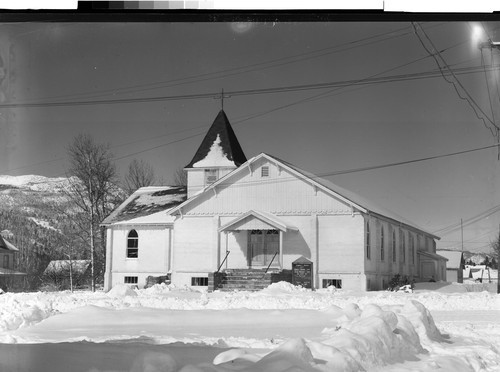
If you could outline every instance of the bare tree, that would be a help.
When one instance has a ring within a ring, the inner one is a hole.
[[[497,237],[491,244],[492,249],[496,258],[498,270],[499,270],[500,273],[500,231],[499,229],[499,234]],[[497,279],[497,293],[500,293],[500,274]]]
[[[149,186],[153,185],[156,181],[156,177],[153,168],[147,163],[142,160],[135,159],[129,164],[127,176],[125,176],[124,183],[125,190],[129,196],[140,187]]]
[[[178,167],[180,168],[177,168],[174,174],[174,185],[177,186],[187,186],[187,173],[182,167]]]
[[[72,216],[72,220],[77,229],[76,234],[89,243],[91,266],[91,288],[95,292],[96,266],[102,267],[104,260],[105,233],[100,227],[100,223],[115,207],[120,200],[118,189],[115,185],[117,179],[115,165],[111,162],[112,156],[108,145],[96,144],[91,136],[84,134],[80,134],[74,138],[68,149],[68,153],[70,160],[69,176],[70,183],[66,193],[74,209]]]

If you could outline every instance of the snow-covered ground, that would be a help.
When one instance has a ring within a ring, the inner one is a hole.
[[[38,370],[34,367],[27,368],[26,354],[40,370],[52,362],[50,371],[180,371],[184,372],[219,371],[500,371],[500,295],[487,292],[467,292],[472,288],[457,284],[429,283],[418,286],[414,293],[384,292],[357,293],[340,290],[307,290],[281,282],[259,292],[209,293],[158,285],[145,290],[134,290],[120,285],[109,292],[6,293],[0,296],[0,345],[0,370]],[[23,363],[13,367],[15,356],[23,357]]]

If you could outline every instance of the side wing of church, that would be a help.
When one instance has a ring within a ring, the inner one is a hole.
[[[250,281],[256,278],[277,278],[292,280],[292,269],[297,262],[308,262],[312,288],[322,288],[333,285],[339,288],[362,290],[385,289],[396,273],[416,281],[441,280],[445,278],[446,259],[436,254],[435,236],[350,192],[265,152],[247,160],[224,112],[221,110],[191,161],[186,167],[188,178],[187,189],[167,187],[140,188],[103,222],[107,229],[107,254],[105,281],[105,290],[121,282],[144,287],[148,276],[168,276],[172,283],[181,286],[208,286],[211,291],[224,284],[225,278],[235,272]]]

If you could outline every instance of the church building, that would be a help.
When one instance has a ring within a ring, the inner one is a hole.
[[[105,290],[121,282],[144,288],[149,277],[164,277],[177,286],[206,287],[210,290],[225,289],[260,289],[279,279],[304,284],[315,289],[331,286],[357,290],[383,290],[396,274],[414,281],[445,280],[447,259],[436,254],[436,236],[393,213],[377,206],[372,202],[298,167],[267,153],[261,153],[247,160],[225,113],[221,109],[191,161],[186,166],[187,186],[144,187],[137,190],[102,222],[107,231]],[[310,277],[304,283],[300,276]]]

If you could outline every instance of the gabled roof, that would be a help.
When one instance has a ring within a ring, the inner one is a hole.
[[[290,225],[280,218],[268,212],[251,210],[220,227],[218,231],[222,231],[241,230],[239,229],[247,230],[247,228],[241,228],[242,223],[244,223],[252,219],[261,221],[272,228],[286,232],[288,230],[292,230],[297,231],[298,229],[294,226]]]
[[[17,252],[18,250],[15,246],[6,240],[0,235],[0,249],[5,249],[11,251]]]
[[[426,231],[393,212],[381,207],[377,206],[372,202],[327,180],[321,178],[309,172],[303,170],[289,163],[278,158],[265,153],[262,153],[250,159],[239,167],[210,185],[184,202],[173,208],[168,212],[171,214],[177,211],[194,200],[198,198],[206,192],[216,187],[221,184],[226,184],[228,179],[232,177],[236,174],[245,170],[250,165],[260,159],[265,158],[307,182],[312,184],[334,197],[350,205],[360,212],[373,214],[390,219],[397,223],[403,224],[408,227],[412,228],[439,240],[439,237]]]
[[[169,223],[165,218],[167,213],[158,213],[168,211],[186,200],[187,196],[186,186],[171,186],[151,187],[142,187],[136,191],[108,216],[100,225],[109,225],[134,220],[134,223]]]
[[[448,269],[461,269],[463,257],[463,252],[459,251],[437,250],[436,253],[448,259],[447,268]]]
[[[247,160],[224,111],[222,109],[218,114],[208,131],[193,158],[189,164],[184,168],[201,168],[215,166],[231,166],[238,167],[247,161]]]

